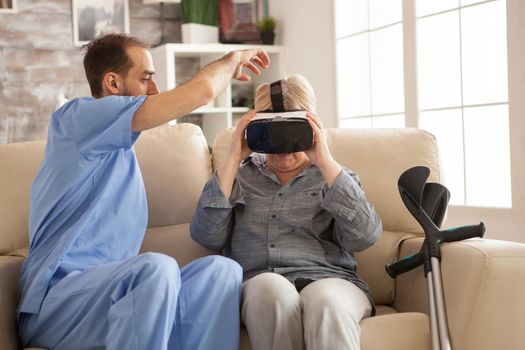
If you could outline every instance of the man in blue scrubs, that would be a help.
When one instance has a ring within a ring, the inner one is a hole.
[[[136,38],[114,34],[97,39],[88,45],[84,60],[84,67],[93,97],[72,100],[56,111],[51,118],[45,156],[31,189],[29,226],[30,242],[29,256],[24,263],[20,278],[21,298],[18,310],[20,338],[24,346],[37,346],[53,349],[189,349],[236,349],[239,345],[239,296],[242,271],[236,262],[220,256],[201,258],[180,269],[172,257],[156,253],[138,254],[147,224],[147,203],[142,177],[132,146],[143,130],[152,128],[184,115],[211,101],[224,90],[230,79],[249,80],[248,75],[241,70],[244,66],[256,74],[270,63],[267,54],[257,49],[233,52],[203,68],[194,78],[172,90],[159,94],[154,78],[154,69],[148,47]]]

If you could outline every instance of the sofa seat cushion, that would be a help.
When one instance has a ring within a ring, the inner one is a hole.
[[[384,349],[395,350],[404,350],[408,349],[431,350],[431,339],[429,323],[429,319],[427,315],[422,313],[396,313],[394,314],[386,314],[364,319],[360,322],[361,330],[361,350],[380,350]]]
[[[360,322],[361,330],[361,350],[404,350],[408,349],[431,350],[431,339],[428,315],[421,313],[398,313],[393,309],[387,306],[379,305],[377,308],[377,316],[365,319]],[[248,332],[242,327],[240,337],[240,350],[251,350]]]

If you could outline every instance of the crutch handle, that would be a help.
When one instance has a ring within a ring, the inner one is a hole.
[[[394,263],[385,265],[385,268],[390,277],[395,278],[396,276],[409,271],[423,264],[424,260],[423,255],[420,251],[420,253],[405,257],[398,261]]]
[[[442,237],[444,242],[450,242],[459,241],[471,238],[478,237],[483,237],[485,230],[485,226],[482,220],[479,225],[472,225],[464,226],[448,229],[441,232],[443,233]]]

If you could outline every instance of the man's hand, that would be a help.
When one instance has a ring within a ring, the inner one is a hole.
[[[233,78],[242,81],[248,81],[251,79],[249,75],[241,71],[244,66],[255,74],[260,76],[260,70],[257,66],[265,69],[270,65],[270,60],[268,54],[264,50],[260,49],[248,49],[246,50],[235,51],[231,53],[233,54],[238,61],[238,64],[233,76]]]

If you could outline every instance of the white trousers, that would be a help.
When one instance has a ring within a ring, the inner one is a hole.
[[[297,350],[301,349],[318,350],[358,350],[360,346],[360,330],[359,323],[362,318],[370,316],[371,312],[371,305],[365,293],[351,282],[342,279],[332,278],[323,279],[312,282],[298,293],[293,284],[281,275],[274,273],[262,273],[243,283],[242,292],[242,319],[247,329],[253,350]]]

